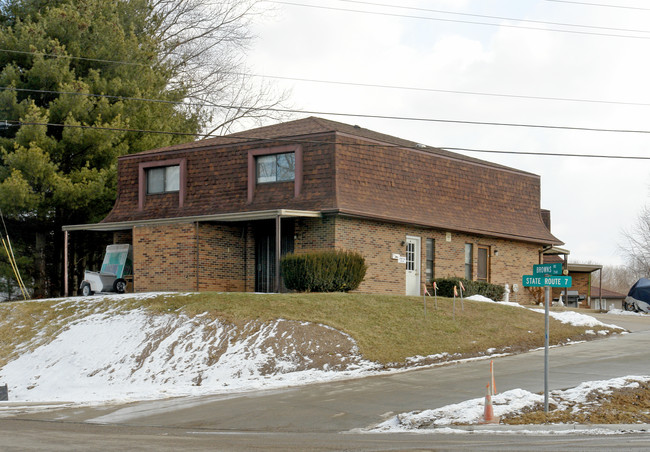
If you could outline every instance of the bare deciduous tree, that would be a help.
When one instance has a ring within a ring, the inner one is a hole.
[[[598,287],[601,283],[601,277],[602,279],[602,287],[606,289],[624,294],[627,294],[630,288],[639,278],[625,265],[604,265],[600,262],[589,260],[577,260],[571,262],[576,264],[597,265],[602,265],[602,268],[600,272],[596,271],[591,274],[591,283],[592,287]]]
[[[624,294],[627,294],[632,285],[639,279],[627,266],[622,265],[620,266],[603,266],[602,273],[602,284],[604,288]]]
[[[250,32],[251,21],[262,13],[257,0],[153,0],[153,6],[151,26],[163,45],[162,61],[175,75],[173,89],[186,90],[186,108],[203,113],[207,133],[228,133],[237,121],[244,119],[258,123],[267,118],[282,119],[288,115],[278,111],[281,104],[287,100],[287,93],[274,91],[272,85],[265,83],[256,83],[245,67],[243,56],[252,39]]]
[[[630,230],[625,230],[623,234],[624,239],[623,243],[619,246],[627,262],[627,267],[635,279],[643,277],[650,277],[650,208],[646,206],[639,215],[636,222]]]

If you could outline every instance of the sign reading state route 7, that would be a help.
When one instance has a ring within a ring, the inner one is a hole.
[[[542,276],[524,275],[522,278],[522,285],[525,287],[543,287],[547,286],[552,287],[571,287],[572,283],[572,278],[568,276]]]

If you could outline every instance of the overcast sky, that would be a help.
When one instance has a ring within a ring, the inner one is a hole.
[[[246,60],[252,73],[269,76],[416,88],[421,90],[273,79],[278,89],[291,89],[291,105],[300,110],[435,119],[650,131],[650,2],[639,0],[596,0],[580,2],[549,0],[378,0],[374,2],[331,0],[297,0],[293,2],[264,2],[272,10],[257,19],[253,30],[257,36]],[[615,265],[623,263],[618,247],[622,240],[622,231],[634,223],[650,194],[650,160],[628,160],[488,154],[460,152],[541,175],[541,207],[552,211],[552,231],[571,251],[570,260]],[[623,133],[496,126],[342,116],[317,115],[437,147],[624,156],[649,156],[650,133]],[[536,99],[530,97],[578,99],[583,101]],[[592,6],[596,3],[623,7]],[[382,7],[378,4],[393,4],[399,7]]]

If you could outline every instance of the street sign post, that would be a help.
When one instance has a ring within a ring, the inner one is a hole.
[[[571,287],[572,283],[572,278],[568,276],[544,276],[524,275],[522,278],[522,285],[525,287]]]
[[[533,265],[533,275],[538,276],[544,276],[549,275],[558,276],[563,274],[563,268],[562,263],[553,263],[549,264]]]
[[[545,412],[549,412],[549,397],[548,384],[549,362],[549,321],[550,287],[571,287],[572,283],[572,278],[568,276],[562,276],[563,272],[562,262],[549,264],[533,265],[533,275],[522,275],[522,285],[525,287],[544,287],[545,297],[545,345],[544,378],[544,406]]]

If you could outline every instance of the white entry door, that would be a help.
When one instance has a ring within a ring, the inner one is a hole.
[[[406,236],[406,295],[411,295],[420,296],[420,281],[421,241],[420,237],[410,236]]]

